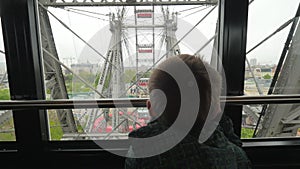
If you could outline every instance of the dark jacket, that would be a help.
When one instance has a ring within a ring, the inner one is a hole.
[[[125,162],[125,169],[250,169],[251,165],[245,153],[239,145],[242,142],[239,142],[239,138],[235,136],[231,129],[228,134],[228,129],[226,129],[228,135],[232,141],[227,138],[223,132],[224,129],[219,125],[210,138],[204,143],[200,144],[198,141],[198,137],[194,135],[189,133],[181,142],[171,149],[159,155],[154,156],[145,158],[127,158]],[[161,133],[168,128],[157,121],[153,121],[146,126],[134,131],[129,134],[129,137],[142,138],[150,137],[157,135]],[[226,125],[230,125],[231,123],[230,119],[225,119],[223,118],[220,123],[226,128]],[[131,147],[128,153],[130,157],[134,157],[137,147]],[[155,148],[155,144],[149,145]],[[170,141],[166,139],[165,141]]]

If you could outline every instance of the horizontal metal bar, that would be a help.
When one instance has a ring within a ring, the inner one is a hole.
[[[119,139],[128,139],[128,133],[114,133],[110,134],[108,139],[107,138],[108,133],[66,133],[65,135],[64,133],[62,140],[67,140],[76,138],[79,139],[83,138],[87,139],[85,138],[95,139],[95,138],[99,140],[106,140],[106,139],[109,140],[118,138]]]
[[[73,109],[94,108],[105,108],[126,107],[145,107],[146,105],[146,98],[140,99],[128,99],[124,98],[126,99],[110,99],[88,100],[68,100],[64,99],[52,100],[33,100],[11,101],[0,101],[0,110],[19,109]]]
[[[256,96],[233,96],[221,97],[221,102],[226,102],[226,104],[246,105],[255,104],[287,104],[300,103],[300,95],[298,94],[294,94],[296,95],[274,95]]]
[[[146,107],[146,101],[148,98],[124,98],[120,99],[109,99],[87,100],[67,100],[61,99],[63,100],[33,100],[11,101],[0,101],[0,110],[21,109],[71,109],[94,108],[104,108],[127,107]],[[300,103],[300,95],[269,95],[265,96],[234,96],[220,97],[221,102],[228,104],[244,105],[253,104],[287,104]]]

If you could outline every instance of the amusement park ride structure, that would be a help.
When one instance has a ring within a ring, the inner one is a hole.
[[[175,34],[177,27],[177,13],[170,14],[168,9],[160,8],[164,19],[163,24],[159,24],[155,23],[155,9],[153,5],[151,9],[140,6],[134,6],[134,24],[127,24],[125,16],[126,8],[124,7],[117,13],[109,13],[109,21],[111,36],[106,56],[102,56],[105,60],[100,73],[100,77],[96,89],[98,92],[96,98],[119,98],[126,97],[125,87],[124,76],[124,67],[122,46],[128,44],[125,33],[129,29],[135,30],[136,62],[136,80],[138,81],[142,77],[139,63],[143,63],[143,65],[150,69],[155,63],[155,29],[163,29],[164,33],[163,37],[165,41],[167,54],[166,57],[168,57],[180,54],[180,51]],[[68,98],[61,67],[61,62],[58,62],[59,58],[56,50],[48,14],[49,13],[48,6],[64,5],[70,6],[67,4],[58,2],[40,1],[41,30],[44,55],[44,62],[48,89],[50,89],[52,99],[66,99]],[[93,109],[88,111],[88,117],[84,128],[85,136],[99,131],[99,126],[101,131],[106,131],[107,125],[110,122],[112,133],[120,133],[120,136],[129,131],[128,120],[132,121],[135,129],[137,123],[140,127],[141,126],[137,118],[127,114],[128,110],[123,108],[117,108],[113,110],[112,109]],[[58,110],[57,114],[63,129],[64,137],[72,138],[75,134],[77,139],[82,137],[78,137],[76,124],[71,110]],[[152,31],[152,42],[145,44],[143,40],[147,36],[139,36],[144,31]],[[139,24],[140,19],[148,20],[150,24]],[[75,6],[83,6],[89,2],[78,2]],[[101,116],[103,120],[95,127],[95,123]],[[146,91],[145,87],[141,87],[140,85],[136,85],[137,89]],[[100,133],[97,138],[105,138],[108,136]],[[138,114],[137,108],[131,114]],[[149,56],[146,58],[142,56],[145,54]]]
[[[108,49],[105,56],[100,54],[104,61],[97,84],[97,87],[89,86],[95,93],[96,99],[103,98],[117,98],[126,97],[127,90],[125,87],[124,76],[124,67],[123,58],[124,52],[122,46],[127,46],[124,32],[130,29],[135,31],[135,51],[136,69],[135,84],[142,78],[139,63],[145,62],[149,71],[158,61],[155,52],[156,46],[154,33],[156,29],[163,29],[163,39],[166,45],[166,53],[164,57],[169,57],[180,54],[179,43],[175,35],[177,28],[177,13],[170,13],[168,9],[162,7],[160,8],[156,5],[203,5],[208,6],[217,5],[217,1],[213,0],[170,0],[166,1],[160,0],[125,0],[116,0],[112,1],[104,0],[74,0],[70,1],[62,0],[40,0],[39,5],[40,27],[44,61],[44,68],[46,84],[47,89],[51,91],[51,99],[68,99],[68,95],[62,70],[62,65],[65,69],[67,67],[59,59],[48,14],[52,14],[47,7],[58,7],[63,8],[71,6],[123,6],[122,10],[116,13],[109,13],[109,21],[111,36]],[[86,113],[88,117],[82,134],[78,133],[77,125],[72,110],[56,110],[59,121],[64,135],[62,139],[91,139],[126,138],[128,133],[130,124],[135,127],[142,126],[134,114],[137,114],[138,109],[121,108],[107,109],[91,109]],[[300,109],[299,105],[264,105],[261,112],[249,106],[244,106],[244,111],[250,116],[255,117],[257,125],[255,136],[260,137],[268,137],[295,136],[300,125]],[[300,75],[296,72],[300,72],[300,59],[299,55],[300,51],[300,27],[298,23],[299,13],[299,9],[296,16],[282,26],[285,27],[292,23],[290,33],[284,50],[277,69],[277,78],[275,75],[268,94],[288,94],[299,93],[300,79]],[[134,18],[134,24],[126,22],[126,6],[134,6],[133,14]],[[138,35],[143,31],[152,32],[152,37],[149,43],[143,43],[140,39],[145,37]],[[160,12],[163,16],[163,23],[157,24],[154,19]],[[95,122],[100,116],[104,122],[95,127]],[[148,20],[147,25],[138,23],[141,18]],[[146,60],[142,58],[143,53],[151,55]],[[108,122],[111,126],[111,130],[107,133]],[[103,132],[98,132],[100,127]],[[146,90],[137,85],[142,90]],[[214,36],[216,40],[218,36]],[[214,43],[215,47],[218,43]]]

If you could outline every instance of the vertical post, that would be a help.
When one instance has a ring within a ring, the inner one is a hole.
[[[172,24],[169,19],[169,11],[167,7],[165,23],[166,39],[166,52],[167,50],[166,58],[170,58],[168,57],[172,55],[171,54],[170,55],[172,46],[171,43],[171,34],[170,36],[172,29]]]
[[[222,59],[224,69],[227,82],[227,96],[239,96],[244,94],[244,77],[245,65],[246,47],[247,29],[248,7],[248,0],[220,0],[219,16],[220,20],[219,21],[220,27],[218,36],[220,36],[219,43],[219,54]],[[234,126],[235,133],[240,136],[241,130],[242,106],[231,106],[227,105],[225,108],[225,113],[232,119]]]
[[[37,15],[37,4],[36,0],[7,0],[2,2],[2,6],[6,6],[2,10],[2,25],[6,56],[7,69],[11,98],[13,100],[30,100],[45,99],[44,83],[43,78],[42,55],[41,53],[38,20]],[[24,158],[20,159],[20,163],[28,164],[28,161],[33,160],[37,161],[42,159],[42,149],[44,141],[48,139],[46,115],[46,111],[33,108],[29,110],[14,110],[13,115],[17,142],[19,146],[19,152]],[[32,164],[33,169],[34,164]]]
[[[139,70],[138,67],[138,57],[139,53],[138,55],[139,49],[138,42],[137,27],[137,15],[136,6],[134,6],[135,24],[136,28],[135,26],[135,33],[136,39],[135,37],[136,43],[136,81],[139,77],[137,76],[139,75],[138,70]]]
[[[153,40],[152,47],[153,51],[152,49],[153,55],[153,66],[155,63],[155,25],[154,27],[155,23],[154,13],[156,13],[154,11],[155,9],[153,4],[152,9],[152,22],[153,28],[152,33],[153,31],[153,37],[152,42]]]

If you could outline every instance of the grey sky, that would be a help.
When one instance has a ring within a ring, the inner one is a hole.
[[[249,8],[248,23],[247,50],[251,49],[255,45],[266,37],[272,33],[280,26],[287,21],[295,16],[300,0],[255,0],[250,6]],[[290,26],[278,33],[258,48],[256,49],[248,55],[248,58],[257,58],[258,62],[262,64],[273,64],[278,62],[281,53],[289,31],[290,27]]]
[[[104,55],[107,50],[111,34],[108,28],[108,22],[76,14],[60,9],[51,9],[55,14],[57,16],[67,24],[77,33],[81,36]],[[77,61],[82,62],[86,62],[87,60],[90,62],[101,62],[101,58],[94,52],[90,48],[86,46],[58,23],[55,19],[51,18],[51,23],[56,26],[52,27],[55,39],[60,56],[68,57],[72,56],[77,57]],[[206,41],[208,39],[214,35],[217,16],[217,9],[212,14],[197,27],[198,28],[183,40],[180,46],[183,53],[191,53],[197,51]],[[201,9],[201,8],[185,12],[178,16],[179,20],[178,29],[176,33],[178,39],[179,39],[201,19],[212,7],[203,10],[203,12],[180,19],[181,18],[188,14]],[[98,7],[92,8],[80,8],[86,10],[91,10],[96,12],[107,13],[110,11],[116,11],[112,8]],[[179,11],[186,8],[191,8],[191,6],[182,7],[176,6],[169,8],[171,12],[175,11]],[[130,34],[131,44],[131,51],[134,50],[134,34]],[[127,15],[129,19],[133,12],[132,7],[129,8]],[[208,55],[212,49],[208,48],[202,52]],[[156,38],[156,43],[160,42],[158,38]],[[159,34],[159,30],[157,30],[155,34]],[[130,29],[128,33],[133,32]],[[155,11],[159,11],[158,7]]]

